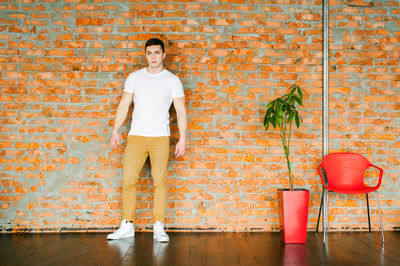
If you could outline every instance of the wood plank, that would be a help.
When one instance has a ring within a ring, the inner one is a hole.
[[[360,265],[395,265],[398,263],[392,257],[387,255],[384,250],[379,250],[375,248],[376,244],[372,241],[368,241],[362,236],[369,233],[351,232],[330,232],[326,243],[322,244],[322,236],[321,239],[321,244],[325,246],[326,252],[325,256],[330,265],[349,265],[355,262]]]
[[[32,242],[32,249],[28,256],[24,257],[23,260],[19,261],[17,265],[53,265],[68,264],[72,258],[70,255],[70,252],[76,250],[71,246],[71,242],[65,235],[61,234],[42,234],[40,235],[36,234]]]
[[[399,252],[400,246],[400,232],[396,231],[384,232],[385,240],[382,244],[381,231],[373,231],[370,235],[365,233],[360,235],[363,239],[364,243],[366,243],[367,247],[376,250],[377,253],[384,254],[387,260],[395,261],[400,266],[400,256]]]
[[[212,233],[208,232],[205,232],[201,234],[202,240],[203,244],[204,242],[205,254],[205,260],[208,266],[209,265],[225,265],[226,257],[231,255],[221,246],[221,241],[218,239],[225,234],[221,233],[216,235]],[[194,233],[191,235],[195,235],[198,233]]]
[[[190,238],[191,234],[189,233],[178,232],[178,233],[174,232],[170,232],[169,235],[170,239],[170,243],[158,243],[159,247],[158,253],[156,259],[156,265],[178,265],[176,266],[185,265],[189,265],[189,254]]]
[[[224,263],[228,265],[232,264],[233,265],[258,265],[258,264],[243,236],[243,233],[224,233],[218,235],[218,242],[225,255],[224,258]]]
[[[316,234],[313,230],[313,232],[308,232],[307,237],[307,244],[306,242],[307,250],[307,262],[311,265],[331,265],[329,262],[328,255],[326,247],[323,242],[323,235],[320,233]]]
[[[98,260],[90,260],[90,263],[108,265],[120,265],[121,262],[125,256],[128,250],[134,242],[134,238],[123,238],[125,239],[113,240],[104,240],[107,244],[107,246],[103,247],[105,248],[97,251],[103,253],[100,255]]]
[[[284,246],[280,241],[279,233],[273,233],[255,232],[253,233],[244,233],[244,238],[249,248],[251,253],[254,257],[257,264],[260,265],[281,265],[282,261],[283,248]]]
[[[155,265],[156,259],[158,252],[159,246],[157,241],[153,239],[153,232],[137,232],[131,245],[123,258],[121,265]]]
[[[204,232],[200,233],[192,233],[191,238],[198,239],[201,244],[203,251],[204,249],[202,261],[204,261],[205,265],[224,265],[224,259],[226,255],[226,250],[223,250],[218,239],[221,234],[215,234],[208,232]],[[194,240],[191,244],[191,249],[195,252],[197,248]],[[193,261],[191,257],[189,261]]]
[[[33,234],[0,234],[0,262],[7,262],[8,265],[17,265],[18,263],[23,261],[26,257],[31,255],[35,250],[33,246],[33,238],[36,236]]]
[[[189,248],[189,265],[192,266],[202,265],[206,265],[206,258],[204,242],[205,241],[201,239],[204,239],[203,234],[205,233],[195,233],[197,234],[192,234],[190,235]]]

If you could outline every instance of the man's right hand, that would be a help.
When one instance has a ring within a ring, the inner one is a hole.
[[[120,136],[117,131],[112,131],[112,133],[110,141],[111,145],[119,151],[120,149]]]

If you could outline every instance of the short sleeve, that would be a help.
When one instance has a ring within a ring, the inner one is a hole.
[[[178,77],[174,77],[177,79],[175,79],[175,83],[173,87],[172,97],[173,99],[176,98],[183,97],[185,96],[184,93],[183,87],[181,82],[179,78]]]
[[[128,77],[125,82],[124,91],[127,92],[134,93],[134,84],[135,82],[134,73],[131,73]]]

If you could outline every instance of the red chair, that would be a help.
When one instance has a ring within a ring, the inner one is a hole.
[[[318,230],[322,206],[324,207],[323,224],[323,228],[324,236],[323,240],[325,243],[326,237],[326,233],[329,229],[328,213],[329,211],[329,193],[334,192],[344,194],[366,194],[367,207],[368,215],[369,233],[371,233],[370,215],[369,208],[368,193],[375,192],[377,197],[379,215],[382,238],[382,242],[384,242],[384,238],[379,196],[378,190],[381,184],[383,173],[382,169],[370,163],[366,158],[359,154],[355,153],[332,153],[325,156],[322,162],[317,169],[324,187],[321,202],[318,218],[316,233]],[[364,174],[367,168],[373,167],[379,170],[379,176],[378,185],[371,187],[364,185]]]

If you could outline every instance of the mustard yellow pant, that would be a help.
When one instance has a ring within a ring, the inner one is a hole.
[[[148,137],[132,135],[128,135],[127,140],[127,144],[124,155],[123,164],[123,218],[129,221],[133,221],[136,215],[136,195],[137,191],[136,187],[139,174],[148,156],[150,156],[151,168],[151,174],[153,179],[154,193],[154,205],[153,212],[155,221],[165,222],[165,213],[167,202],[167,195],[168,191],[167,184],[167,172],[169,152],[169,136],[157,137]]]

